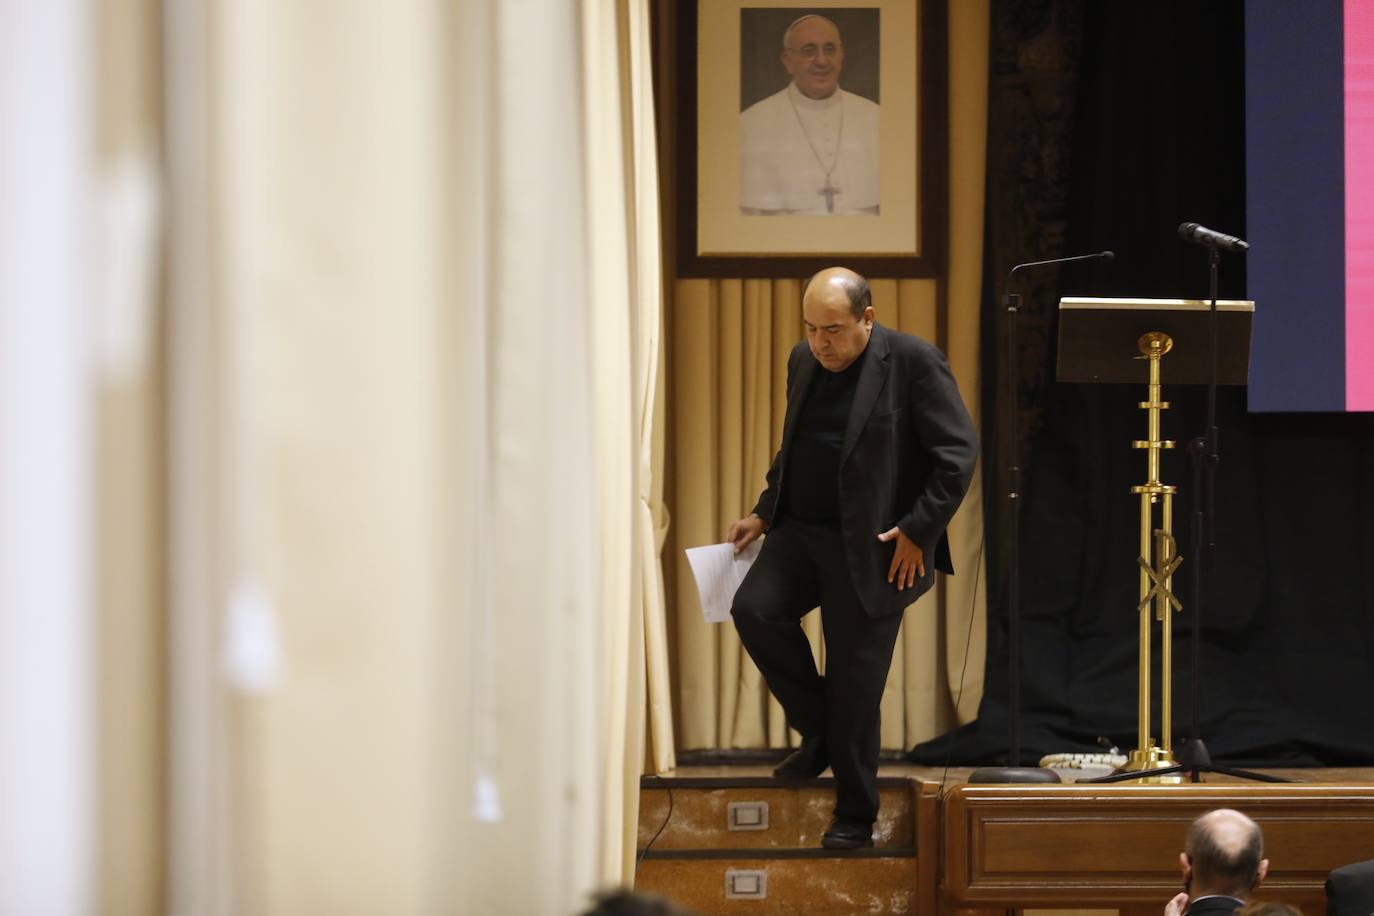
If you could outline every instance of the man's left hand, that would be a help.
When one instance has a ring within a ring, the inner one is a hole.
[[[895,583],[899,591],[914,584],[917,579],[925,576],[923,551],[896,526],[877,536],[883,542],[897,541],[887,580],[890,583]]]

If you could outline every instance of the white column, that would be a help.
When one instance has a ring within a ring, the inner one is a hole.
[[[86,336],[91,316],[88,306],[89,132],[94,119],[89,91],[88,5],[74,0],[0,0],[0,253],[0,913],[39,916],[91,913],[94,814],[91,673],[92,613],[91,553],[92,521],[90,430],[91,399]]]

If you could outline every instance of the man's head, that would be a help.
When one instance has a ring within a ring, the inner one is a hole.
[[[808,343],[815,359],[828,371],[837,372],[849,367],[863,352],[871,336],[874,316],[868,284],[859,274],[845,268],[835,267],[820,271],[808,282],[803,295],[803,317]]]
[[[1189,828],[1184,852],[1179,855],[1184,879],[1192,897],[1220,894],[1245,899],[1267,874],[1268,860],[1263,858],[1263,841],[1261,829],[1253,820],[1237,811],[1229,809],[1218,809],[1198,817]]]
[[[838,79],[844,63],[844,51],[838,28],[833,22],[819,15],[810,14],[795,19],[785,32],[783,40],[782,63],[799,90],[809,98],[824,99],[832,95],[838,87]]]

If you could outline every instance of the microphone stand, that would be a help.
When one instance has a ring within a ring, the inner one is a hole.
[[[1017,273],[1026,269],[1091,260],[1113,260],[1114,252],[1104,251],[1100,253],[1016,264],[1007,275],[1005,300],[1008,319],[1007,384],[1007,418],[1003,425],[1007,446],[1007,504],[1010,533],[1008,553],[1008,763],[1007,767],[982,767],[974,770],[968,781],[988,783],[1009,782],[1059,782],[1058,776],[1052,770],[1038,767],[1020,767],[1020,710],[1021,648],[1020,625],[1020,562],[1021,474],[1019,450],[1018,351],[1018,315],[1023,301],[1020,293],[1011,292],[1012,281]]]
[[[1220,460],[1216,405],[1218,334],[1217,304],[1220,249],[1212,244],[1209,248],[1209,307],[1210,357],[1205,430],[1203,435],[1190,440],[1188,450],[1192,465],[1195,496],[1191,536],[1200,561],[1193,564],[1191,583],[1193,606],[1191,629],[1190,679],[1191,683],[1190,737],[1179,745],[1177,771],[1187,771],[1191,782],[1198,784],[1202,771],[1262,782],[1293,782],[1291,779],[1213,764],[1207,747],[1201,736],[1200,717],[1200,673],[1201,621],[1203,606],[1203,566],[1214,569],[1216,556],[1216,473]]]

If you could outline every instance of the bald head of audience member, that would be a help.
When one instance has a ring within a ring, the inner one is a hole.
[[[1217,809],[1198,817],[1189,828],[1184,851],[1180,856],[1184,880],[1192,899],[1212,895],[1223,895],[1245,900],[1266,876],[1269,862],[1263,856],[1263,838],[1259,825],[1242,813],[1231,809]]]

